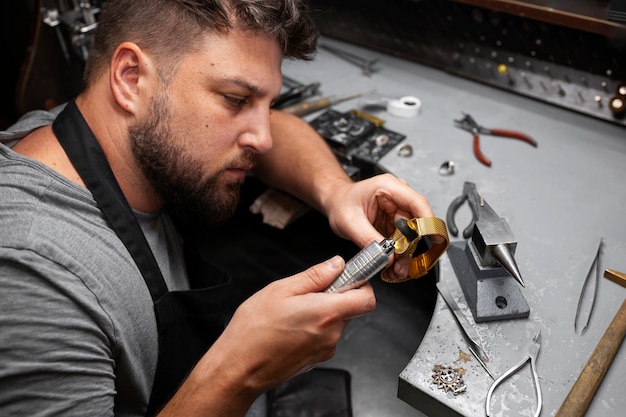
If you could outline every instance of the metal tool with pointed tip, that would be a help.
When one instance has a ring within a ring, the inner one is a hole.
[[[470,240],[466,242],[455,242],[451,243],[448,253],[468,303],[477,322],[528,317],[530,310],[520,288],[526,286],[514,257],[517,242],[506,220],[498,215],[478,192],[474,183],[465,182],[462,195],[453,200],[447,212],[447,223],[451,234],[456,236],[458,230],[454,221],[455,213],[466,200],[470,206],[473,219],[462,235]]]
[[[586,330],[590,322],[598,292],[599,283],[602,260],[603,244],[603,238],[601,238],[596,254],[587,274],[581,290],[574,320],[574,328],[575,332],[579,333],[579,321],[582,325],[582,329],[580,329],[581,336]],[[586,312],[583,315],[581,308],[583,304],[587,304]],[[586,294],[588,289],[592,290],[590,298]]]
[[[470,351],[491,378],[495,380],[495,378],[489,369],[486,364],[488,358],[482,346],[481,340],[478,333],[465,317],[458,306],[456,302],[447,288],[442,282],[438,282],[436,285],[439,292],[452,313],[468,345]]]

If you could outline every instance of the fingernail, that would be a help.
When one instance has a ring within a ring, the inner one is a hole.
[[[328,260],[327,262],[332,269],[339,269],[343,267],[343,259],[339,256],[334,256],[334,257]]]

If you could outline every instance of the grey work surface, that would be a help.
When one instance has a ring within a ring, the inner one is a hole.
[[[526,284],[522,291],[530,307],[530,318],[476,324],[470,313],[447,255],[440,261],[441,279],[449,288],[464,313],[480,334],[489,359],[488,367],[497,376],[522,359],[532,336],[541,329],[542,345],[538,360],[538,369],[544,400],[542,416],[555,414],[626,296],[626,289],[600,277],[594,312],[586,332],[581,335],[574,331],[574,318],[582,286],[601,239],[605,241],[601,267],[626,272],[626,130],[622,127],[456,77],[437,70],[329,39],[321,40],[364,56],[382,58],[377,70],[368,78],[354,65],[321,49],[313,63],[287,61],[283,67],[284,73],[304,83],[320,81],[323,95],[340,95],[374,89],[382,96],[397,98],[409,95],[418,97],[423,104],[417,118],[401,119],[382,111],[372,113],[386,120],[385,127],[408,136],[403,143],[414,146],[413,157],[400,157],[394,149],[382,159],[381,166],[407,182],[428,198],[436,215],[445,218],[448,205],[462,190],[464,181],[474,181],[478,190],[499,215],[507,220],[518,242],[515,256]],[[470,353],[445,303],[439,298],[427,333],[399,377],[397,396],[420,411],[415,414],[484,416],[484,399],[492,381]],[[532,416],[536,403],[529,370],[527,366],[497,389],[492,400],[492,416]],[[626,384],[626,348],[621,347],[589,408],[588,416],[618,415],[626,408],[623,388]],[[494,162],[491,168],[481,165],[473,155],[471,134],[454,127],[453,120],[461,117],[464,111],[486,127],[518,130],[532,136],[540,144],[535,148],[516,140],[487,136],[481,138],[482,152]],[[432,371],[435,364],[463,368],[467,392],[454,396],[439,389],[432,382]],[[455,162],[455,175],[443,176],[438,173],[439,166],[448,159]],[[465,204],[457,215],[456,221],[462,231],[469,220],[469,210]],[[342,111],[358,107],[365,101],[356,100],[335,106]]]

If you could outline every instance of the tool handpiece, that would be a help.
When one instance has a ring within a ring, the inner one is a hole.
[[[394,251],[395,240],[390,239],[384,239],[379,243],[374,241],[363,249],[347,262],[345,268],[341,274],[326,291],[331,293],[338,292],[342,292],[361,286],[384,268],[389,262]]]
[[[437,217],[418,218],[409,220],[399,219],[395,221],[396,229],[392,238],[384,239],[380,242],[372,242],[348,261],[342,273],[325,292],[343,292],[362,285],[383,270],[382,279],[388,282],[399,282],[409,279],[416,279],[426,275],[431,268],[435,265],[448,247],[449,243],[445,222]],[[384,269],[389,267],[391,256],[395,252],[396,258],[410,257],[408,277],[399,281],[393,281],[386,278]],[[423,236],[438,237],[425,252],[416,250],[417,244]]]

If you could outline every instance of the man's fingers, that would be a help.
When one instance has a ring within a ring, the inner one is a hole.
[[[313,302],[316,306],[318,313],[326,316],[324,321],[329,322],[337,320],[343,321],[369,313],[376,308],[376,300],[372,287],[367,283],[357,289],[347,291],[340,294],[323,293],[342,272],[345,266],[345,261],[339,256],[335,256],[300,273],[276,282],[269,284],[292,297],[305,296],[298,302]]]
[[[295,293],[302,294],[323,291],[328,288],[344,269],[345,262],[341,256],[335,256],[319,264],[312,266],[298,275],[296,280],[293,280],[298,287],[293,289]]]

